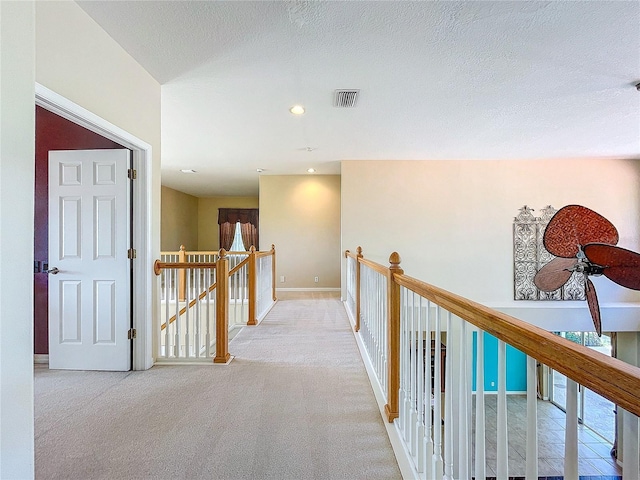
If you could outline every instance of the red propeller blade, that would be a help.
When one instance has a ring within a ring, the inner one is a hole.
[[[611,245],[617,244],[619,238],[618,233],[614,225],[601,215],[585,207],[578,205],[569,205],[560,209],[552,218],[547,225],[543,239],[545,248],[555,256],[567,258],[575,257],[579,250],[579,246],[583,246],[589,243],[603,243]]]
[[[584,251],[585,255],[590,262],[599,266],[604,267],[603,274],[612,281],[624,287],[636,290],[640,290],[640,254],[626,249],[610,245],[599,243],[592,243],[584,246]]]
[[[539,290],[547,292],[552,292],[562,287],[569,279],[572,273],[571,269],[577,264],[577,258],[565,258],[557,257],[552,260],[541,268],[534,277],[534,283]]]
[[[585,277],[586,281],[586,296],[588,305],[595,328],[597,334],[600,337],[602,333],[601,322],[601,318],[600,314],[599,305],[596,293],[595,288],[591,280]]]

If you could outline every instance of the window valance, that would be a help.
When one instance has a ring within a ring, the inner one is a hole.
[[[257,227],[259,222],[259,209],[255,208],[251,209],[223,208],[219,208],[218,224],[221,225],[225,223],[230,223],[235,225],[238,222],[242,224],[251,224]]]

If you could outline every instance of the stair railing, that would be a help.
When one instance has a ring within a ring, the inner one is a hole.
[[[256,281],[255,289],[256,301],[256,320],[264,318],[277,300],[275,287],[276,285],[275,276],[276,272],[275,268],[276,262],[275,246],[272,243],[270,251],[260,252],[256,252],[254,267],[255,275],[250,275],[250,279],[255,277]]]
[[[226,363],[230,359],[228,350],[229,332],[243,325],[258,325],[275,302],[275,246],[269,252],[257,252],[253,246],[249,252],[189,252],[182,246],[180,252],[162,252],[162,259],[156,261],[154,270],[161,278],[160,312],[161,316],[159,332],[157,361],[165,363],[206,360],[214,356],[213,363]],[[265,260],[269,262],[270,273],[267,278],[258,274]],[[266,303],[258,293],[266,288],[273,290]]]
[[[346,250],[346,307],[384,397],[386,420],[394,423],[401,437],[417,478],[433,479],[482,478],[489,476],[485,444],[487,430],[484,395],[484,337],[489,334],[498,339],[498,380],[496,429],[496,479],[506,479],[510,476],[509,463],[506,382],[506,346],[510,345],[527,355],[526,480],[538,479],[537,361],[567,376],[567,406],[565,431],[564,478],[578,480],[578,383],[585,386],[621,407],[618,416],[623,415],[623,479],[640,479],[639,444],[638,438],[640,409],[640,368],[574,343],[537,327],[406,275],[400,267],[400,256],[393,252],[387,267],[364,258],[359,247],[356,254]],[[475,372],[476,390],[471,389]]]

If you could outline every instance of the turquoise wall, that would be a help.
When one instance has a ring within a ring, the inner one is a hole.
[[[526,391],[526,355],[520,351],[507,344],[506,351],[506,391]],[[498,383],[497,361],[498,341],[496,337],[484,332],[484,391],[497,391]],[[477,333],[473,332],[473,368],[472,387],[475,392],[476,383]]]

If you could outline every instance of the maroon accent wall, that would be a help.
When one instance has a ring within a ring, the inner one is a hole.
[[[36,132],[35,137],[35,167],[34,262],[48,263],[48,151],[55,150],[106,149],[125,148],[118,144],[67,120],[43,108],[36,106],[35,119]],[[34,273],[34,354],[48,354],[48,281],[46,273]]]

